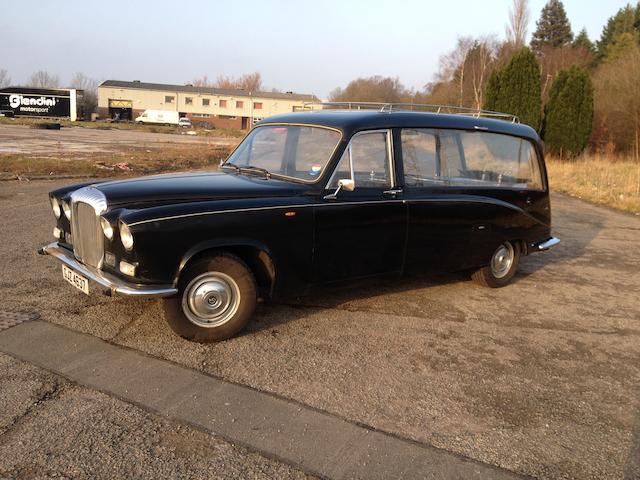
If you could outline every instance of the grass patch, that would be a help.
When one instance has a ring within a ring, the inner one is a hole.
[[[35,178],[46,176],[86,176],[107,177],[140,175],[185,170],[216,169],[221,159],[225,159],[229,154],[232,147],[201,145],[194,144],[186,146],[179,145],[166,147],[161,149],[125,149],[121,151],[91,154],[91,158],[57,157],[42,157],[10,154],[0,155],[0,178],[14,178],[18,177]]]
[[[563,160],[548,156],[546,162],[551,190],[559,191],[594,203],[606,205],[618,209],[640,215],[640,163],[633,158],[602,154],[585,154],[573,160]]]

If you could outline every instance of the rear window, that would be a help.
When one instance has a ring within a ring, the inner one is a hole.
[[[526,139],[488,132],[427,129],[402,129],[401,137],[405,182],[407,187],[450,186],[512,188],[519,189],[540,189],[544,188],[536,151],[532,143]]]

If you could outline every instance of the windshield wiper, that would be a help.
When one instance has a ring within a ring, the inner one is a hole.
[[[252,171],[259,172],[264,174],[266,179],[270,179],[272,174],[267,170],[263,168],[254,166],[244,166],[239,168],[240,171],[247,170]]]
[[[220,168],[232,168],[237,172],[235,173],[240,173],[240,167],[232,163],[223,163]]]

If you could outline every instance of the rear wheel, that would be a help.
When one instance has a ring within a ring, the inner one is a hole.
[[[515,274],[519,263],[520,253],[520,248],[518,242],[503,242],[495,251],[488,265],[474,272],[472,275],[473,280],[482,285],[493,288],[497,288],[507,285]]]
[[[220,254],[198,260],[186,268],[179,280],[177,297],[164,300],[165,317],[172,330],[186,339],[199,342],[213,342],[228,339],[245,327],[254,311],[256,303],[256,286],[253,273],[240,258],[229,254]]]

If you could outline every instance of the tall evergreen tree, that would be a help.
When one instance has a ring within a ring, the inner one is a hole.
[[[570,45],[573,39],[573,35],[570,24],[565,11],[564,6],[560,0],[549,0],[542,10],[540,19],[536,23],[537,28],[533,35],[531,42],[531,47],[537,54],[545,47],[562,47]]]
[[[607,23],[604,27],[600,39],[597,43],[597,54],[598,60],[603,60],[607,55],[609,47],[620,35],[627,33],[633,33],[637,32],[635,25],[638,25],[639,15],[640,8],[634,8],[628,5],[619,10],[616,14],[608,19]]]
[[[485,108],[489,110],[499,111],[517,115],[522,123],[532,126],[536,130],[540,128],[541,116],[541,97],[540,68],[535,56],[529,48],[522,48],[514,54],[509,63],[493,73],[489,80],[486,93]]]
[[[591,134],[594,108],[593,95],[593,86],[588,72],[580,67],[574,66],[569,69],[561,71],[556,78],[552,85],[548,102],[545,107],[545,113],[542,134],[547,150],[552,153],[565,157],[578,155],[584,150]]]
[[[572,44],[573,48],[581,48],[591,53],[591,54],[595,54],[596,52],[595,44],[591,41],[588,35],[586,28],[583,28],[575,38]]]

